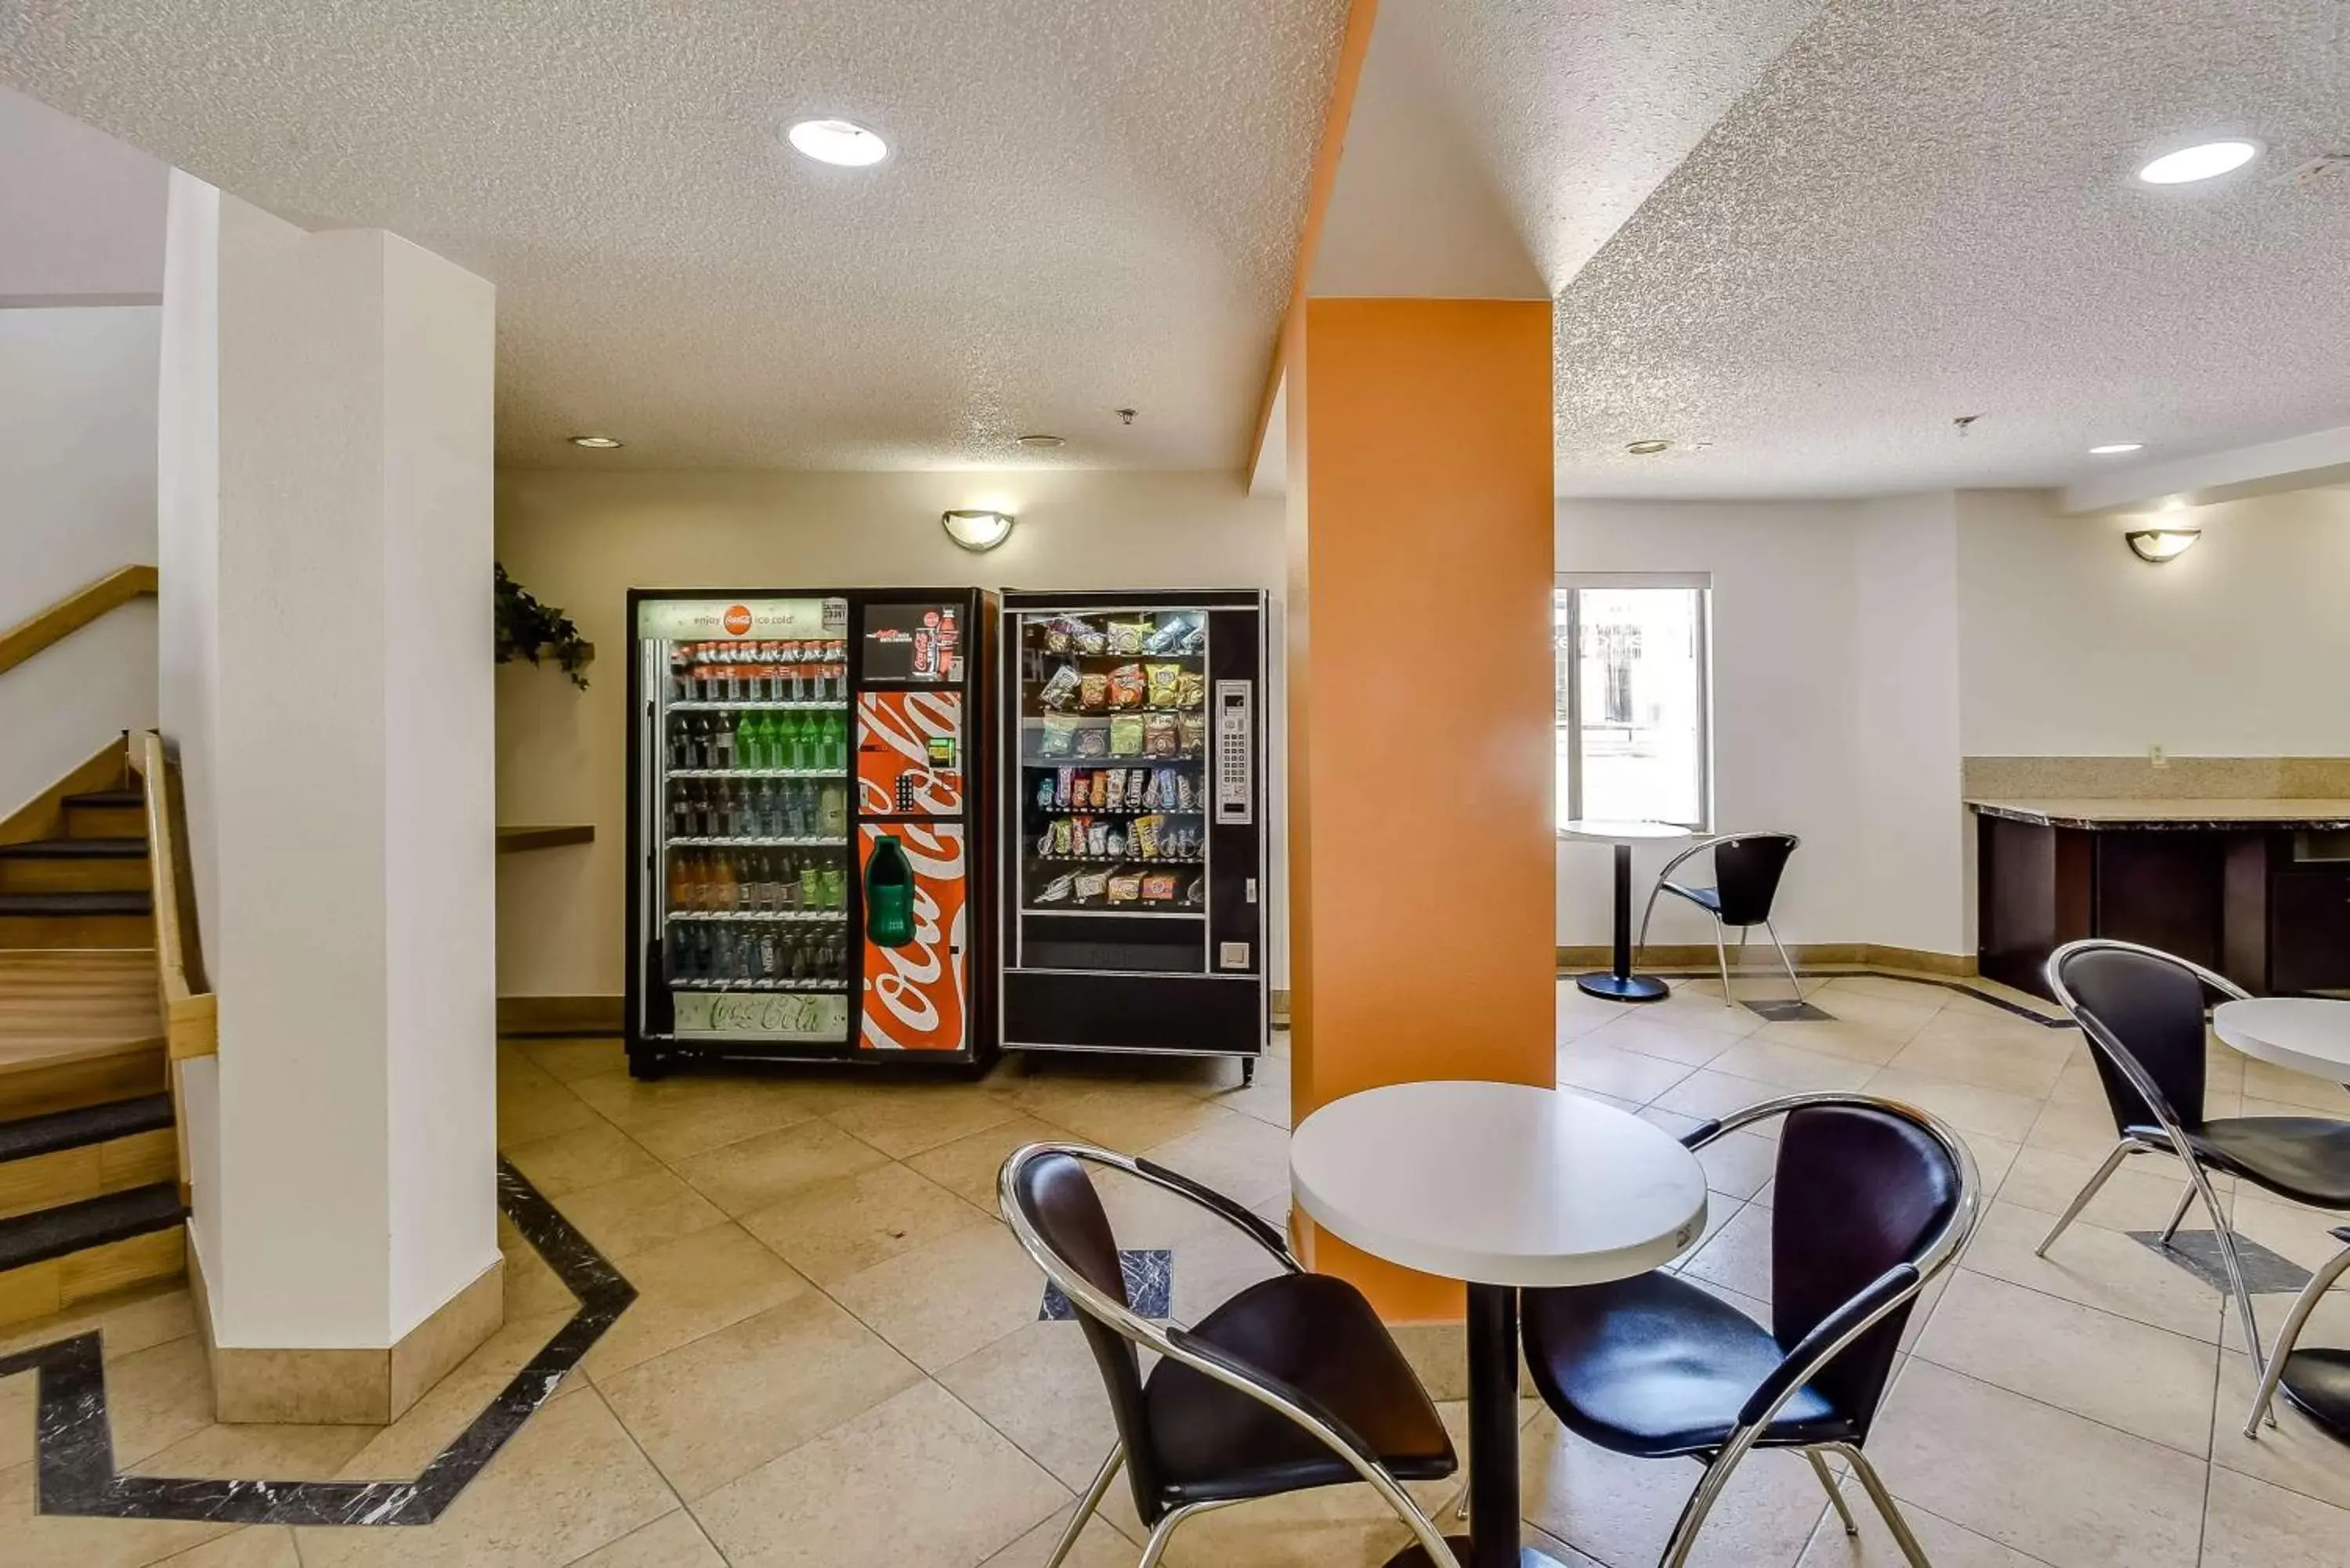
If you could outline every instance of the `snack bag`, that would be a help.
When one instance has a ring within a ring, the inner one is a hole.
[[[1109,826],[1106,820],[1092,820],[1087,823],[1087,853],[1093,857],[1105,857],[1110,853],[1108,846]]]
[[[1039,808],[1049,809],[1055,805],[1055,780],[1051,776],[1040,775],[1037,782],[1036,799],[1035,803]]]
[[[1148,681],[1140,664],[1124,664],[1113,669],[1107,675],[1108,704],[1114,710],[1138,708],[1142,706],[1148,692]]]
[[[1172,900],[1177,896],[1177,874],[1164,872],[1146,874],[1141,879],[1141,897],[1145,902],[1161,902]]]
[[[1045,644],[1047,653],[1063,654],[1071,651],[1072,642],[1071,622],[1066,618],[1055,618],[1045,624]]]
[[[1205,880],[1203,876],[1194,877],[1187,889],[1184,901],[1189,905],[1198,907],[1204,905]]]
[[[1156,815],[1149,815],[1136,818],[1131,826],[1130,852],[1135,857],[1148,860],[1158,858],[1160,853],[1159,836],[1163,825],[1163,818]]]
[[[1177,716],[1179,720],[1181,749],[1189,753],[1203,750],[1206,738],[1206,721],[1204,713],[1188,712]]]
[[[1079,706],[1087,711],[1100,711],[1108,705],[1109,677],[1103,673],[1096,672],[1083,675],[1080,680]]]
[[[1093,808],[1101,809],[1107,805],[1107,778],[1108,774],[1117,770],[1094,770],[1090,776],[1089,799],[1088,803]]]
[[[1038,754],[1045,759],[1070,755],[1074,750],[1078,726],[1071,720],[1056,715],[1046,715],[1042,722]]]
[[[1178,795],[1177,809],[1187,812],[1199,810],[1199,784],[1193,776],[1187,773],[1170,770],[1174,774],[1174,781]]]
[[[1107,872],[1088,872],[1077,874],[1075,879],[1075,892],[1080,901],[1088,901],[1100,898],[1103,895],[1109,878]]]
[[[1122,713],[1113,716],[1107,732],[1107,754],[1120,756],[1135,756],[1142,754],[1144,748],[1144,719],[1140,713]],[[1105,732],[1096,729],[1092,733],[1100,735]]]
[[[1113,904],[1136,902],[1139,899],[1141,878],[1139,874],[1128,874],[1111,876],[1107,880],[1107,900]]]
[[[1066,710],[1073,706],[1080,686],[1079,676],[1073,666],[1066,664],[1057,667],[1039,691],[1038,699],[1041,707],[1051,710]]]
[[[1198,709],[1203,707],[1205,688],[1204,675],[1199,671],[1178,670],[1176,706],[1185,709]]]
[[[1180,668],[1173,663],[1155,662],[1144,666],[1148,690],[1147,701],[1152,707],[1175,707],[1180,701]]]
[[[1146,799],[1146,769],[1136,767],[1129,770],[1128,786],[1128,803],[1130,807],[1154,806],[1157,803]]]
[[[1058,818],[1054,821],[1051,829],[1051,852],[1053,856],[1065,857],[1072,854],[1072,824],[1069,818]]]
[[[1187,653],[1198,653],[1204,650],[1208,634],[1204,617],[1191,625],[1184,639],[1180,651]]]
[[[1107,769],[1107,784],[1103,799],[1098,803],[1107,809],[1121,809],[1125,805],[1127,769],[1122,768]]]
[[[1113,621],[1107,624],[1111,652],[1122,654],[1140,654],[1155,629],[1152,621]]]
[[[1072,640],[1075,650],[1082,655],[1097,656],[1109,651],[1109,638],[1105,631],[1076,622],[1076,628],[1072,634]]]
[[[1109,828],[1107,837],[1107,855],[1113,859],[1123,859],[1128,851],[1128,836],[1115,826]]]
[[[1072,875],[1063,874],[1053,878],[1035,896],[1034,903],[1044,904],[1066,901],[1070,898],[1075,879]]]
[[[1174,756],[1180,749],[1180,735],[1176,714],[1155,711],[1147,715],[1145,722],[1145,750],[1148,754],[1158,757]]]
[[[1111,753],[1110,733],[1097,724],[1088,724],[1078,729],[1076,737],[1076,754],[1084,758],[1098,758]]]
[[[1174,651],[1181,646],[1190,629],[1190,623],[1179,616],[1159,626],[1145,641],[1144,651],[1155,654]]]
[[[1066,809],[1071,804],[1075,769],[1066,766],[1055,769],[1053,798],[1049,804],[1057,808]]]

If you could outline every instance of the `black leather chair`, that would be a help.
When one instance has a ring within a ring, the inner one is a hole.
[[[1771,920],[1771,910],[1786,863],[1801,841],[1796,836],[1781,833],[1749,833],[1708,839],[1681,853],[1665,865],[1644,910],[1637,945],[1643,950],[1658,897],[1669,893],[1693,903],[1711,916],[1726,1005],[1736,1005],[1731,995],[1731,968],[1724,944],[1724,927],[1737,927],[1741,963],[1749,929],[1759,924],[1767,931],[1799,1001],[1802,997],[1800,981]],[[1674,872],[1689,859],[1710,851],[1713,858],[1714,886],[1700,887],[1672,880]]]
[[[1783,1115],[1773,1216],[1773,1327],[1766,1329],[1698,1285],[1659,1272],[1609,1284],[1523,1293],[1523,1336],[1531,1373],[1545,1401],[1571,1432],[1611,1451],[1644,1458],[1697,1458],[1706,1466],[1663,1551],[1662,1568],[1681,1568],[1711,1507],[1741,1462],[1753,1448],[1792,1448],[1805,1454],[1850,1535],[1857,1529],[1823,1455],[1844,1456],[1914,1568],[1929,1568],[1926,1557],[1862,1449],[1884,1392],[1910,1310],[1924,1284],[1951,1262],[1974,1226],[1981,1188],[1966,1145],[1937,1118],[1894,1102],[1859,1095],[1817,1094],[1771,1100],[1692,1130],[1683,1140],[1693,1148],[1755,1121]]]
[[[2272,1357],[2264,1353],[2233,1234],[2208,1177],[2216,1168],[2293,1200],[2322,1209],[2350,1210],[2350,1122],[2315,1116],[2205,1118],[2206,1079],[2205,1002],[2208,993],[2241,1001],[2248,993],[2214,971],[2157,949],[2105,938],[2065,943],[2052,953],[2044,970],[2054,995],[2087,1037],[2118,1137],[2116,1146],[2038,1245],[2043,1256],[2126,1158],[2143,1153],[2170,1154],[2183,1162],[2189,1179],[2161,1238],[2167,1246],[2190,1205],[2199,1199],[2210,1216],[2260,1387],[2244,1431],[2252,1437],[2268,1411],[2283,1360],[2315,1300],[2305,1293]],[[2345,1266],[2339,1258],[2323,1275],[2329,1282]]]
[[[1036,1143],[1014,1151],[1000,1171],[1000,1208],[1017,1240],[1075,1307],[1107,1389],[1118,1437],[1045,1566],[1059,1568],[1120,1467],[1126,1468],[1140,1519],[1151,1530],[1138,1568],[1155,1568],[1174,1529],[1194,1513],[1253,1499],[1357,1480],[1372,1485],[1436,1563],[1452,1562],[1440,1533],[1400,1483],[1449,1477],[1458,1462],[1440,1416],[1368,1303],[1346,1281],[1303,1272],[1277,1231],[1239,1204],[1160,1166],[1084,1145]],[[1118,1169],[1199,1204],[1247,1234],[1276,1259],[1284,1272],[1240,1292],[1190,1329],[1154,1324],[1132,1311],[1113,1233],[1084,1163]],[[1162,1357],[1146,1376],[1140,1373],[1137,1346],[1148,1346]]]

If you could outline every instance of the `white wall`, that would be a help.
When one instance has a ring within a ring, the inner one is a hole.
[[[2182,558],[2157,566],[2135,558],[2121,537],[2147,518],[2062,516],[2038,492],[1968,492],[1958,495],[1963,750],[1970,755],[2145,755],[2150,744],[2181,755],[2350,756],[2350,490],[2327,487],[2162,514],[2203,529],[2200,543]]]
[[[1785,830],[1804,838],[1782,887],[1775,922],[1784,941],[1866,940],[1864,868],[1867,853],[1856,763],[1855,551],[1859,513],[1853,504],[1738,504],[1562,501],[1557,507],[1557,563],[1559,571],[1703,571],[1712,574],[1715,830]],[[1601,944],[1610,940],[1611,860],[1604,846],[1559,846],[1558,940],[1565,945]],[[1659,907],[1650,936],[1659,942],[1711,941],[1711,922],[1695,909],[1670,899]],[[1674,848],[1644,846],[1635,851],[1635,920],[1655,875]]]
[[[83,587],[127,565],[156,562],[155,448],[159,310],[145,306],[0,309],[0,629],[16,625]],[[154,604],[141,600],[117,608],[0,679],[0,817],[17,809],[128,729],[151,726],[156,711]]]
[[[152,304],[161,289],[166,168],[160,161],[18,91],[0,87],[0,306],[68,301]]]
[[[1248,499],[1232,475],[1042,472],[994,473],[505,472],[499,474],[499,558],[527,589],[567,612],[598,649],[588,692],[576,692],[556,670],[515,664],[498,670],[498,819],[512,824],[593,823],[595,845],[502,857],[499,868],[499,994],[609,995],[620,992],[624,851],[626,593],[630,587],[714,587],[974,585],[994,587],[1258,587],[1280,596],[1284,571],[1283,502]],[[1010,541],[983,556],[954,547],[938,523],[943,509],[999,504],[1021,518]],[[1284,795],[1274,777],[1272,909],[1285,909]],[[1287,985],[1286,932],[1276,921],[1272,942],[1273,984]],[[1264,710],[1277,726],[1285,706],[1277,690]]]

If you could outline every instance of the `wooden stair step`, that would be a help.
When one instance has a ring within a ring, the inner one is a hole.
[[[135,786],[124,786],[111,789],[79,793],[62,797],[65,806],[109,807],[142,806],[144,799],[142,789]]]
[[[0,1272],[21,1268],[94,1247],[178,1226],[186,1214],[175,1182],[158,1182],[0,1220]]]
[[[0,846],[0,893],[140,891],[150,888],[147,843],[143,837],[94,836],[42,839]]]
[[[169,1095],[152,1095],[109,1102],[0,1122],[0,1162],[24,1159],[172,1127],[174,1119]]]
[[[144,794],[138,786],[81,793],[61,797],[60,805],[67,835],[74,838],[142,836],[146,830]]]
[[[177,1277],[185,1269],[183,1208],[175,1181],[158,1181],[0,1220],[0,1326],[47,1316],[98,1295],[145,1282]]]
[[[151,895],[143,889],[88,892],[0,893],[0,949],[110,949],[152,947]]]
[[[151,895],[146,890],[116,890],[89,892],[35,893],[0,893],[0,917],[61,919],[98,916],[145,916],[151,913]]]
[[[170,1096],[154,1094],[0,1122],[0,1220],[161,1181],[177,1183],[178,1143]]]
[[[145,948],[88,950],[55,948],[0,950],[0,1121],[152,1095],[166,1088],[165,1026],[157,987],[154,954]]]

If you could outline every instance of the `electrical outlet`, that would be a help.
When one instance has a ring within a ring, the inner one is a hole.
[[[2150,765],[2154,770],[2166,770],[2168,766],[2168,759],[2164,747],[2158,744],[2155,744],[2148,747],[2148,755]]]

